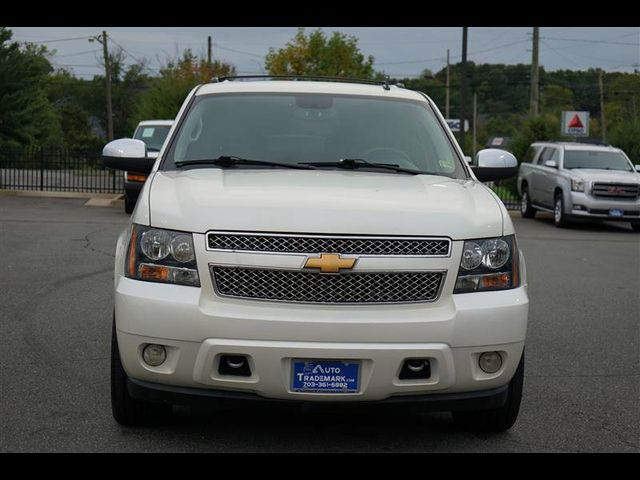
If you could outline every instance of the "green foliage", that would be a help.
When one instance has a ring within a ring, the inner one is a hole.
[[[606,104],[605,109],[607,124],[607,141],[613,145],[624,150],[634,164],[640,164],[640,74],[636,73],[635,75],[624,75],[616,74],[610,83],[605,86],[605,93],[611,100]]]
[[[558,85],[549,85],[541,92],[540,105],[540,110],[543,112],[556,112],[566,110],[572,110],[574,102],[573,91],[568,88]]]
[[[552,114],[543,114],[536,117],[525,120],[518,129],[517,133],[513,137],[511,150],[518,160],[521,161],[530,145],[537,141],[555,140],[559,138],[560,126],[560,118]]]
[[[216,76],[235,75],[235,69],[233,65],[218,61],[214,61],[210,64],[205,60],[196,58],[190,50],[183,52],[183,57],[176,62],[170,62],[166,67],[162,69],[160,77],[152,79],[150,88],[139,96],[131,124],[135,126],[139,121],[153,119],[174,119],[190,90],[198,84],[210,81]]]
[[[144,73],[145,65],[138,63],[129,66],[123,73],[122,77],[117,79],[112,85],[112,100],[114,119],[114,138],[128,137],[132,136],[137,123],[136,118],[138,106],[135,100],[143,95],[151,87],[153,80],[148,75]]]
[[[58,145],[62,142],[60,126],[46,94],[46,86],[48,75],[52,70],[46,47],[38,47],[32,44],[21,46],[16,42],[11,42],[12,32],[4,27],[0,27],[0,147]]]
[[[547,72],[541,69],[540,79],[541,87],[541,96],[544,96],[547,89],[553,85],[563,87],[571,91],[573,99],[573,107],[577,109],[591,112],[592,116],[600,112],[598,73],[597,69],[590,69],[585,71],[565,70],[559,70],[551,72]]]
[[[304,28],[299,28],[294,38],[283,48],[276,50],[271,48],[265,59],[265,67],[270,75],[297,75],[343,77],[363,79],[373,79],[381,75],[376,73],[373,68],[374,59],[371,55],[365,58],[358,48],[358,38],[334,31],[329,39],[320,28],[306,36]]]
[[[517,157],[521,158],[530,143],[537,140],[560,139],[560,115],[563,110],[582,110],[591,112],[590,137],[600,138],[602,134],[599,83],[599,72],[595,68],[584,71],[561,70],[550,72],[540,69],[540,117],[535,120],[529,120],[530,65],[475,64],[468,61],[467,68],[470,90],[467,114],[471,118],[471,101],[473,89],[477,92],[478,102],[477,149],[482,148],[491,136],[512,136],[512,148]],[[607,137],[608,142],[623,149],[635,163],[640,163],[640,73],[604,73],[604,91]],[[409,88],[422,91],[431,97],[444,114],[445,104],[446,67],[431,76],[426,71],[418,78],[407,78],[399,80]],[[460,63],[450,66],[450,118],[459,118]],[[465,137],[464,151],[469,154],[472,149],[471,141]]]
[[[408,88],[422,92],[429,96],[442,110],[443,115],[445,114],[446,92],[446,82],[437,78],[429,71],[425,69],[418,78],[409,79],[407,78],[398,80]],[[454,107],[453,102],[450,106]]]
[[[617,123],[608,134],[608,142],[614,146],[622,149],[629,157],[634,164],[640,164],[640,116],[630,116],[627,120]]]
[[[88,82],[77,78],[66,71],[62,70],[50,75],[47,84],[47,90],[48,98],[55,112],[62,131],[62,139],[65,146],[71,148],[98,148],[104,144],[103,140],[91,133],[89,118],[91,111],[90,107],[94,98],[104,97],[104,89],[98,83]],[[96,116],[102,116],[103,106]]]

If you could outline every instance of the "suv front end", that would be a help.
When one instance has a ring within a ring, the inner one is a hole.
[[[169,414],[172,404],[220,398],[329,403],[412,403],[429,410],[450,410],[458,422],[486,430],[506,430],[515,422],[521,397],[528,307],[525,265],[508,212],[497,197],[468,173],[449,177],[445,175],[381,172],[364,164],[319,168],[242,167],[242,161],[225,158],[224,163],[205,160],[183,167],[162,169],[157,161],[129,226],[118,239],[115,264],[115,297],[112,378],[112,402],[115,419],[124,424],[142,423],[146,415]],[[181,144],[169,140],[160,156],[166,161]],[[448,130],[438,125],[453,150],[458,148]],[[468,169],[458,149],[456,169]],[[286,82],[286,89],[302,89],[301,82]],[[396,91],[399,99],[411,95],[407,92]],[[432,120],[444,123],[438,111]],[[367,99],[375,91],[366,86]],[[422,108],[433,108],[426,99]],[[222,92],[233,87],[221,85]]]

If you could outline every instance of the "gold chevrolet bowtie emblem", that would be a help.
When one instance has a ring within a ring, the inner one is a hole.
[[[309,257],[306,261],[304,267],[307,268],[319,268],[322,273],[337,273],[342,269],[351,269],[355,265],[356,259],[352,258],[347,258],[343,259],[339,254],[321,254],[320,257]]]

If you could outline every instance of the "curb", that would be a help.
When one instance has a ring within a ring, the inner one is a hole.
[[[23,197],[46,198],[82,199],[88,199],[84,205],[91,207],[123,207],[123,194],[103,193],[79,192],[34,191],[28,190],[12,190],[0,189],[0,196],[16,196]]]

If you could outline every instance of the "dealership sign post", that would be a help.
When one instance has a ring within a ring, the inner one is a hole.
[[[561,134],[564,135],[576,137],[589,137],[589,112],[583,111],[562,111]]]

